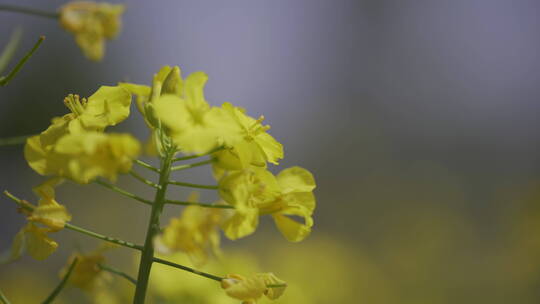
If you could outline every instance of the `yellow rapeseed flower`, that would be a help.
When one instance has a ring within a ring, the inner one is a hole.
[[[21,212],[26,213],[28,222],[17,234],[14,239],[8,261],[16,260],[26,251],[34,258],[38,260],[44,260],[57,249],[58,244],[48,237],[48,233],[58,231],[62,229],[67,221],[71,220],[71,216],[67,211],[65,207],[59,204],[55,199],[54,187],[60,183],[61,179],[50,179],[34,188],[34,191],[40,198],[38,206],[33,207],[33,211],[28,211],[21,208]],[[35,224],[40,224],[45,227],[41,227]],[[30,203],[24,201],[24,203],[30,205]]]
[[[204,264],[208,258],[208,252],[212,250],[215,254],[219,252],[220,237],[218,229],[223,217],[221,209],[209,208],[205,208],[197,206],[188,206],[183,211],[180,217],[171,219],[168,226],[165,227],[162,235],[156,239],[157,248],[164,253],[173,253],[179,251],[185,252],[190,258],[193,264],[198,265]],[[189,201],[196,201],[197,196],[192,196]]]
[[[58,117],[52,119],[52,124],[44,131],[40,134],[29,138],[26,143],[24,151],[25,157],[31,168],[41,175],[62,175],[57,173],[66,171],[64,157],[55,153],[55,146],[59,139],[68,134],[73,133],[79,133],[85,131],[102,131],[108,126],[113,126],[126,119],[129,115],[129,109],[131,101],[131,95],[126,89],[119,87],[102,86],[92,95],[87,99],[71,94],[65,98],[64,103],[71,111],[71,113]]]
[[[65,165],[65,171],[58,172],[58,175],[66,177],[80,183],[87,183],[100,176],[115,182],[119,173],[127,173],[131,168],[133,162],[138,156],[140,152],[140,145],[138,141],[129,134],[108,134],[96,132],[84,132],[77,134],[69,134],[63,137],[56,143],[54,152],[62,156],[62,161]]]
[[[243,304],[255,304],[259,298],[265,295],[272,300],[276,299],[283,294],[286,287],[285,282],[279,279],[273,273],[261,273],[247,278],[240,275],[234,274],[227,275],[221,282],[221,286],[225,291],[227,295],[233,298],[241,300]],[[272,287],[271,285],[275,285],[277,287]]]
[[[234,240],[252,234],[258,225],[258,216],[268,214],[272,216],[278,228],[288,241],[295,242],[303,240],[311,231],[313,220],[311,216],[315,208],[315,199],[312,191],[315,187],[315,182],[311,173],[303,168],[295,167],[283,170],[277,177],[265,169],[253,167],[242,171],[234,171],[220,181],[219,188],[220,197],[235,207],[235,213],[223,223],[222,227],[227,237]],[[305,223],[300,223],[287,216],[298,216],[303,217]]]
[[[72,33],[75,37],[76,42],[83,52],[86,57],[95,61],[99,61],[103,58],[105,46],[105,40],[115,38],[121,30],[121,16],[126,8],[122,5],[115,5],[107,3],[99,3],[88,1],[76,1],[68,3],[60,8],[60,25],[66,30]]]
[[[113,247],[105,245],[102,245],[92,252],[87,254],[75,253],[70,256],[65,267],[60,272],[60,276],[63,277],[66,273],[75,258],[77,258],[77,263],[71,274],[68,282],[73,285],[85,291],[90,292],[98,291],[102,287],[109,281],[112,280],[110,274],[102,270],[99,264],[104,264],[106,260],[105,256],[103,255],[104,251]]]

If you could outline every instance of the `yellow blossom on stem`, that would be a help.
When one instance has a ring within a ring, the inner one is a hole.
[[[6,261],[11,261],[17,259],[26,251],[34,258],[38,260],[44,260],[57,249],[58,244],[48,237],[48,233],[59,231],[64,227],[66,222],[71,220],[71,216],[63,205],[60,205],[55,199],[55,194],[54,187],[58,185],[62,180],[54,178],[45,182],[34,188],[34,191],[40,198],[38,206],[33,206],[28,202],[22,201],[31,208],[26,209],[20,208],[19,210],[27,216],[28,223],[18,232],[14,239],[9,257]],[[45,227],[41,227],[35,224],[40,224]]]
[[[44,131],[39,135],[33,136],[28,139],[25,146],[24,153],[26,159],[31,168],[41,175],[61,175],[57,173],[66,171],[64,157],[63,155],[58,155],[55,151],[55,147],[59,139],[71,133],[80,133],[86,131],[102,131],[108,126],[113,126],[127,118],[129,114],[129,110],[131,99],[130,93],[126,90],[120,87],[116,87],[102,86],[91,96],[87,99],[71,94],[65,98],[64,103],[71,111],[71,113],[58,117],[52,119],[52,124]]]
[[[88,1],[75,1],[66,4],[60,8],[60,25],[65,29],[73,34],[78,45],[82,50],[85,56],[90,59],[95,61],[99,61],[103,58],[106,39],[110,40],[116,37],[120,31],[121,27],[121,16],[126,8],[122,5],[117,5],[106,3],[99,3]]]
[[[221,286],[225,291],[227,295],[233,298],[241,300],[243,304],[255,304],[263,295],[272,300],[276,299],[282,295],[286,287],[286,283],[278,278],[272,273],[261,273],[247,278],[240,275],[234,274],[227,275],[221,282]]]
[[[85,291],[90,292],[96,291],[106,284],[111,278],[110,274],[104,271],[100,266],[100,265],[105,263],[106,259],[102,252],[111,247],[102,246],[97,249],[87,254],[75,253],[69,258],[65,267],[60,272],[60,276],[63,277],[74,259],[77,258],[78,263],[73,270],[68,282],[73,285]]]
[[[220,197],[235,207],[235,212],[222,226],[226,236],[231,239],[237,239],[253,233],[258,225],[258,216],[268,214],[272,216],[278,228],[288,241],[295,242],[303,240],[311,231],[313,220],[311,216],[315,208],[315,199],[312,191],[315,187],[315,182],[310,172],[300,167],[294,167],[284,170],[276,177],[266,169],[260,168],[252,168],[241,171],[234,171],[220,181],[219,188]],[[288,216],[298,216],[304,218],[304,223],[297,222]]]
[[[137,158],[140,152],[140,145],[138,141],[129,134],[108,134],[96,132],[85,132],[77,134],[70,134],[63,137],[56,143],[54,152],[64,157],[62,161],[65,163],[65,171],[57,173],[58,175],[68,177],[79,183],[87,183],[98,177],[104,177],[114,182],[119,173],[127,173],[131,169],[133,161]]]
[[[163,253],[173,253],[179,251],[185,252],[190,258],[193,264],[198,265],[204,264],[208,258],[208,252],[212,250],[215,254],[219,252],[220,237],[218,229],[223,217],[223,209],[205,208],[197,206],[187,206],[183,211],[179,218],[172,218],[168,226],[165,227],[162,235],[158,237],[156,241],[158,244],[157,248]],[[197,201],[198,195],[192,195],[188,201]]]

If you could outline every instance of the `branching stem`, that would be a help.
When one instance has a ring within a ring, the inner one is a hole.
[[[124,272],[110,266],[102,264],[98,264],[98,267],[103,270],[119,276],[124,278],[135,285],[137,284],[137,280],[132,277]]]
[[[209,160],[207,160],[194,163],[190,164],[175,166],[171,168],[171,171],[176,171],[183,170],[196,167],[201,166],[212,163],[214,161],[211,159]]]
[[[213,190],[218,189],[218,186],[216,185],[206,185],[191,183],[175,181],[170,181],[167,183],[174,185],[182,186],[187,187],[205,189],[209,189]]]
[[[61,16],[58,12],[51,12],[33,8],[23,7],[12,5],[1,4],[0,7],[0,11],[6,11],[20,13],[37,16],[48,18],[57,19]]]
[[[191,155],[177,158],[173,159],[173,162],[182,161],[188,160],[205,156],[210,155],[221,150],[226,149],[223,147],[218,147],[208,152],[200,154]]]
[[[68,269],[67,273],[64,276],[60,282],[57,286],[47,298],[43,303],[44,304],[48,304],[53,302],[53,301],[62,290],[67,282],[78,262],[78,258],[74,258]]]
[[[172,200],[166,200],[167,205],[168,204],[177,205],[192,206],[196,206],[208,208],[232,209],[236,208],[232,205],[218,204],[203,203],[197,202],[184,201]]]
[[[152,205],[152,202],[143,198],[140,197],[132,193],[118,187],[109,183],[99,180],[95,180],[94,183],[95,183],[109,189],[114,191],[122,195],[136,200],[148,205]]]

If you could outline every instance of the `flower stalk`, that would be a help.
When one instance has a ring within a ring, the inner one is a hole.
[[[144,304],[150,273],[154,257],[154,238],[160,231],[160,216],[166,201],[165,197],[170,174],[172,161],[175,153],[169,148],[161,160],[160,174],[158,183],[159,187],[156,192],[155,198],[153,203],[145,241],[142,251],[134,299],[133,304]]]

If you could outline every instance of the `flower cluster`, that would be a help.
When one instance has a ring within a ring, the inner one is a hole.
[[[132,162],[140,153],[140,143],[129,134],[103,133],[106,127],[115,125],[128,117],[131,100],[131,96],[128,91],[120,87],[113,87],[103,86],[87,99],[71,94],[65,98],[64,103],[72,112],[61,117],[53,118],[50,126],[40,134],[29,138],[24,149],[25,157],[31,168],[41,175],[51,175],[68,178],[80,183],[87,183],[99,176],[105,177],[114,181],[118,173],[127,173],[131,167]]]
[[[105,40],[115,38],[121,30],[121,22],[120,17],[126,8],[122,5],[117,5],[106,3],[99,3],[87,1],[74,1],[66,4],[60,8],[60,25],[66,30],[72,33],[75,37],[76,42],[83,52],[86,57],[97,62],[103,58],[105,49]]]
[[[290,242],[302,241],[310,234],[313,223],[312,215],[316,205],[313,191],[316,186],[314,178],[308,170],[298,167],[287,168],[275,175],[269,169],[270,164],[277,165],[283,157],[283,146],[267,132],[271,128],[263,124],[264,116],[254,118],[246,114],[246,110],[227,102],[218,107],[209,105],[204,95],[204,87],[208,78],[204,72],[194,72],[183,79],[178,67],[165,66],[155,74],[151,86],[121,82],[118,86],[103,86],[86,99],[70,93],[63,101],[70,113],[52,119],[51,125],[39,135],[28,138],[24,150],[25,158],[32,169],[41,175],[53,177],[34,190],[41,198],[38,207],[14,198],[30,221],[16,236],[10,259],[18,257],[25,248],[36,259],[44,259],[54,251],[58,245],[46,235],[62,229],[71,218],[64,207],[54,200],[54,188],[61,180],[68,179],[80,184],[96,183],[152,206],[152,213],[147,236],[144,246],[134,244],[89,232],[71,225],[67,227],[113,243],[142,251],[139,279],[147,283],[151,263],[155,262],[154,248],[161,254],[187,253],[193,264],[200,265],[207,261],[210,253],[219,256],[220,228],[229,239],[234,240],[253,234],[257,228],[260,216],[271,216],[282,235]],[[212,275],[202,275],[220,282],[228,296],[253,304],[264,295],[270,299],[277,299],[283,292],[287,284],[270,273],[245,277],[233,274],[223,278]],[[139,141],[129,134],[105,132],[108,127],[116,125],[129,117],[132,95],[136,96],[137,107],[151,133],[145,152],[160,159],[160,170],[137,159],[142,150]],[[85,256],[77,254],[80,263],[64,273],[71,276],[72,284],[91,291],[101,281],[104,258],[100,250]],[[174,162],[199,157],[211,158],[198,164],[211,164],[217,185],[199,185],[171,180],[171,172],[196,165],[173,166]],[[167,198],[167,185],[192,186],[216,190],[221,200],[212,204],[198,202],[198,195],[192,195],[188,201],[174,201]],[[115,182],[118,175],[128,173],[158,191],[153,202],[98,179],[103,178]],[[175,202],[186,206],[179,217],[171,219],[167,226],[160,227],[159,216],[165,204]],[[136,162],[160,175],[158,184],[146,179],[132,169],[132,164]],[[144,300],[144,294],[137,299]]]

